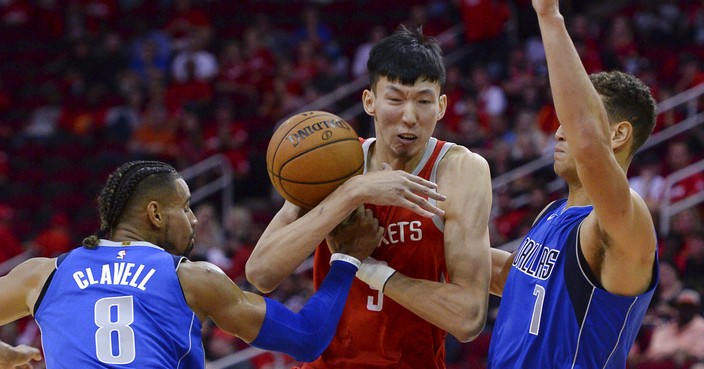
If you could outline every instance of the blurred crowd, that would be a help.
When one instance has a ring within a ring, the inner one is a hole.
[[[282,200],[271,189],[264,161],[269,136],[278,122],[357,78],[364,78],[370,46],[400,25],[422,26],[426,35],[439,36],[449,61],[445,89],[449,102],[448,112],[436,131],[436,137],[467,146],[487,158],[494,178],[552,152],[557,121],[550,94],[543,51],[530,0],[408,0],[400,7],[392,0],[293,1],[273,0],[1,0],[0,5],[0,240],[0,275],[26,255],[55,256],[73,248],[100,226],[94,201],[108,173],[129,159],[159,159],[184,169],[214,154],[224,154],[235,172],[234,207],[225,210],[215,198],[193,205],[199,222],[193,259],[215,262],[245,289],[244,265],[256,241]],[[635,74],[649,85],[658,102],[704,83],[704,2],[692,0],[617,0],[608,2],[565,2],[568,26],[588,73],[616,69]],[[704,363],[704,322],[701,299],[704,288],[704,210],[699,204],[672,216],[668,233],[660,235],[661,284],[632,353],[632,369],[695,368]],[[631,186],[647,201],[657,225],[662,201],[674,202],[704,191],[704,173],[695,173],[665,191],[665,177],[704,158],[704,129],[696,127],[639,153],[629,175]],[[492,246],[500,246],[523,235],[544,205],[565,193],[548,166],[496,189],[491,227]],[[466,345],[448,339],[448,363],[453,368],[482,367],[491,332],[491,318],[485,335]],[[271,295],[295,309],[312,294],[311,276],[303,272],[290,278]],[[206,323],[205,348],[211,361],[248,346]],[[0,340],[38,345],[38,328],[29,320],[0,329]],[[682,107],[660,113],[655,131],[663,131],[688,116]],[[360,89],[321,108],[337,114],[359,103]],[[361,112],[345,118],[365,137],[373,135],[372,122]],[[265,355],[236,366],[240,368],[271,368],[280,357]]]

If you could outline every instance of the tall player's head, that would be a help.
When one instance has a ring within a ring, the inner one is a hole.
[[[374,118],[377,142],[382,142],[392,156],[403,158],[412,158],[422,151],[433,132],[436,124],[444,115],[447,104],[447,97],[441,93],[447,75],[440,46],[437,40],[423,35],[422,29],[409,30],[402,25],[396,32],[378,42],[371,50],[367,65],[371,87],[364,91],[362,99],[365,111]]]
[[[611,131],[611,145],[617,160],[625,167],[629,165],[635,153],[646,141],[652,132],[656,121],[656,103],[652,96],[649,88],[640,80],[632,75],[618,71],[595,73],[589,76],[604,105]],[[566,179],[577,176],[573,158],[569,153],[569,144],[565,139],[560,127],[555,135],[558,142],[556,150],[565,150],[565,155],[556,155],[554,167],[557,174]]]
[[[110,175],[98,199],[98,207],[101,223],[100,230],[95,234],[84,239],[83,245],[90,248],[96,246],[99,238],[113,239],[117,234],[120,239],[126,236],[131,239],[147,241],[159,246],[173,254],[187,255],[193,247],[196,219],[190,208],[190,191],[187,184],[173,167],[165,163],[156,161],[131,161],[123,165]]]

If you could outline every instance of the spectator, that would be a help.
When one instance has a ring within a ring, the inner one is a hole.
[[[51,82],[47,82],[42,85],[40,89],[42,97],[42,102],[32,110],[29,120],[22,133],[27,138],[41,142],[45,142],[55,134],[59,118],[62,114],[62,96],[55,83]]]
[[[29,242],[29,247],[35,255],[49,258],[56,257],[63,253],[68,251],[74,246],[75,242],[69,230],[70,222],[70,218],[65,214],[59,212],[52,215],[48,227],[41,231],[33,240]]]
[[[704,290],[704,281],[702,278],[702,271],[704,271],[704,230],[696,230],[686,235],[682,254],[680,255],[682,268],[682,272],[681,275],[684,282],[688,285],[701,291]]]
[[[294,43],[297,45],[303,42],[308,42],[312,45],[314,52],[330,53],[332,52],[331,48],[333,44],[333,32],[331,27],[320,20],[320,12],[315,6],[307,6],[300,12],[300,24],[294,32]]]
[[[662,170],[661,158],[655,152],[647,152],[637,157],[637,175],[633,176],[629,178],[629,184],[632,189],[638,193],[645,202],[649,209],[655,221],[658,220],[659,211],[664,192],[665,180],[661,174]]]
[[[164,29],[170,36],[173,41],[174,50],[182,50],[188,47],[187,45],[194,41],[205,44],[209,44],[214,34],[214,28],[211,20],[209,16],[201,7],[193,5],[193,0],[174,0],[173,5]]]
[[[176,135],[178,127],[175,120],[170,118],[164,105],[157,101],[153,101],[148,104],[141,118],[140,126],[136,129],[127,145],[128,150],[133,156],[144,159],[148,159],[172,161],[180,153],[177,144],[178,140]]]
[[[536,114],[530,110],[522,109],[516,115],[516,122],[513,130],[515,137],[512,147],[511,156],[512,162],[516,165],[520,165],[538,158],[542,155],[547,145],[548,139],[537,127]]]
[[[367,41],[357,46],[354,56],[351,69],[352,75],[355,78],[359,77],[367,73],[367,62],[371,48],[375,44],[386,36],[386,31],[382,24],[374,24],[371,28],[369,32]]]
[[[272,80],[275,74],[276,66],[275,59],[275,55],[272,50],[262,43],[262,37],[254,27],[248,27],[244,32],[242,37],[243,41],[243,52],[249,78],[248,83],[255,87],[259,91],[260,95],[267,91],[271,91],[272,87]]]
[[[624,16],[617,16],[611,22],[607,31],[604,47],[602,49],[602,57],[607,70],[615,69],[622,70],[634,74],[637,72],[635,65],[637,64],[639,55],[632,26],[628,18]]]
[[[205,48],[205,45],[197,39],[191,39],[186,44],[184,48],[179,52],[175,56],[171,66],[171,71],[173,79],[178,83],[185,83],[192,79],[201,82],[210,82],[218,75],[218,64],[216,56]]]
[[[229,277],[235,281],[239,281],[246,283],[244,276],[246,262],[253,250],[257,240],[263,230],[261,226],[254,223],[253,217],[251,209],[246,206],[236,205],[229,209],[226,213],[223,226],[228,250],[231,256],[231,268],[226,271]]]
[[[674,172],[685,168],[693,163],[693,157],[690,148],[686,141],[676,140],[670,142],[667,147],[666,159],[668,175]],[[697,172],[674,184],[669,193],[669,201],[674,202],[678,201],[698,192],[704,191],[704,172]]]
[[[679,295],[684,288],[684,284],[681,279],[678,271],[672,263],[666,261],[662,261],[659,266],[660,278],[654,298],[655,305],[661,305],[674,306]]]
[[[506,112],[507,106],[507,100],[504,91],[492,79],[486,69],[478,65],[471,73],[471,81],[476,93],[479,111],[479,114],[486,113],[491,123],[497,116],[501,116]]]
[[[690,54],[685,54],[680,57],[679,70],[679,77],[675,85],[674,92],[677,93],[685,91],[698,85],[704,83],[704,71],[702,71],[700,59]]]
[[[217,94],[228,98],[241,107],[241,110],[251,110],[251,107],[257,103],[259,92],[255,85],[243,53],[240,43],[235,41],[229,41],[221,50],[219,56],[219,73],[217,78],[214,82],[214,87]]]
[[[228,159],[237,177],[243,177],[250,171],[249,154],[250,149],[248,144],[249,134],[245,126],[239,121],[235,119],[232,104],[226,101],[222,101],[216,104],[213,114],[213,121],[206,126],[204,133],[205,154],[209,156],[219,153],[225,155]]]
[[[10,206],[0,203],[0,240],[2,240],[2,247],[0,247],[0,264],[23,252],[22,244],[18,236],[15,232],[13,227],[14,211]]]
[[[701,304],[701,297],[697,291],[690,289],[684,289],[678,296],[675,303],[676,311],[671,321],[655,327],[649,344],[645,352],[636,360],[641,362],[637,365],[637,369],[673,369],[685,367],[697,362],[704,360],[704,318],[699,311]]]
[[[204,203],[196,207],[194,213],[198,221],[195,232],[199,235],[195,241],[193,258],[197,260],[204,260],[212,263],[225,270],[231,267],[229,257],[225,252],[225,244],[224,233],[214,205],[209,203]]]
[[[466,65],[470,65],[469,62],[488,65],[493,77],[498,77],[502,74],[503,64],[507,59],[508,43],[506,26],[510,18],[509,6],[507,0],[459,0],[459,9],[464,27],[464,39],[471,49],[469,54],[465,59],[469,61]]]
[[[128,140],[139,126],[142,109],[144,102],[144,94],[141,89],[135,88],[124,93],[123,102],[110,108],[106,114],[106,121],[105,134],[106,138],[112,142],[124,142]]]
[[[198,77],[197,62],[193,59],[187,59],[184,65],[184,75],[180,78],[175,78],[168,86],[164,98],[167,110],[170,116],[180,115],[180,111],[185,109],[197,111],[203,111],[213,97],[214,93],[211,84],[204,79]]]
[[[144,84],[154,79],[162,80],[165,79],[169,71],[171,51],[171,41],[165,33],[157,31],[151,31],[145,33],[134,41],[131,48],[130,69],[136,73]]]

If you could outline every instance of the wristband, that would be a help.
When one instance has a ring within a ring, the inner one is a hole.
[[[383,293],[386,283],[391,276],[396,273],[396,270],[389,266],[384,262],[376,260],[370,257],[368,257],[364,262],[356,273],[356,277],[367,284],[371,287],[382,292]]]
[[[338,260],[346,262],[353,265],[358,269],[360,269],[361,263],[362,265],[361,261],[356,258],[346,254],[340,253],[333,253],[330,259],[330,265],[334,261]]]

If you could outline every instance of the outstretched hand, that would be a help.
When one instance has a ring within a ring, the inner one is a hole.
[[[429,198],[443,202],[447,197],[436,192],[437,184],[401,170],[394,170],[384,162],[382,170],[370,172],[360,176],[353,177],[350,181],[354,180],[356,185],[363,194],[364,199],[363,203],[388,206],[398,206],[410,209],[422,216],[429,217],[436,215],[443,216],[445,211],[429,202]]]
[[[368,257],[376,248],[379,244],[384,233],[384,228],[378,226],[378,221],[373,215],[372,211],[363,207],[365,206],[359,206],[325,238],[332,253],[338,252],[346,254],[354,257],[361,261]]]
[[[13,347],[4,343],[0,342],[0,368],[15,369],[26,369],[33,368],[29,361],[36,360],[41,360],[42,358],[40,351],[36,348],[25,345],[20,345]]]

